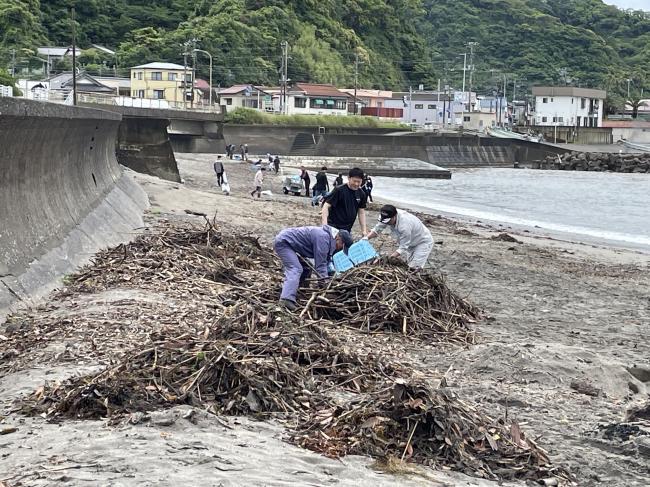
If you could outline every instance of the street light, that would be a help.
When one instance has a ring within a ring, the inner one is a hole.
[[[627,83],[627,97],[629,101],[630,95],[630,84],[632,80],[629,78],[626,79]]]
[[[200,52],[206,54],[209,58],[209,104],[211,108],[212,106],[212,57],[210,53],[204,50],[198,49],[193,49],[193,52]],[[194,82],[196,80],[193,80],[193,84]]]

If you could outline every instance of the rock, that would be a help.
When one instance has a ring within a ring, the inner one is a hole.
[[[506,233],[501,233],[501,234],[494,236],[490,237],[491,240],[508,242],[521,244],[523,243],[510,235]]]
[[[593,397],[604,395],[602,389],[596,387],[586,380],[582,379],[573,379],[570,384],[570,388],[582,394]]]

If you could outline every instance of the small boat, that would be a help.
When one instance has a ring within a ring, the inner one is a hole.
[[[632,149],[636,151],[649,152],[650,154],[650,145],[646,144],[636,143],[628,141],[624,139],[618,141],[618,143],[623,145],[627,148]]]
[[[487,134],[493,137],[500,138],[504,138],[521,140],[525,140],[533,142],[542,142],[544,137],[525,134],[523,134],[504,129],[493,127],[488,127],[486,130]]]

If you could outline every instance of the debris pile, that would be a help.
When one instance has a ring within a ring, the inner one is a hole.
[[[309,316],[314,319],[327,319],[338,324],[357,328],[364,331],[397,332],[420,337],[432,341],[444,341],[466,343],[474,343],[473,324],[480,314],[477,309],[451,291],[442,277],[428,272],[416,272],[403,266],[396,266],[388,264],[376,264],[355,267],[335,280],[323,291],[312,295],[306,307]]]
[[[396,380],[392,386],[348,403],[344,406],[316,412],[294,437],[295,441],[305,447],[335,458],[347,454],[359,454],[380,457],[392,456],[402,459],[406,458],[436,468],[453,465],[465,474],[489,479],[512,478],[538,479],[542,476],[564,476],[563,470],[551,468],[547,454],[520,430],[518,423],[513,422],[509,427],[480,413],[472,406],[462,401],[447,388],[433,389],[416,381],[407,382]]]
[[[255,239],[226,234],[209,221],[203,229],[172,227],[138,238],[135,242],[99,254],[94,263],[69,280],[64,296],[123,287],[154,290],[175,303],[192,300],[192,308],[160,304],[159,314],[165,325],[134,336],[129,348],[122,337],[112,355],[104,370],[58,383],[47,383],[17,405],[25,414],[40,414],[51,420],[105,418],[117,422],[144,411],[181,404],[195,405],[218,414],[243,414],[282,419],[292,431],[292,442],[333,457],[353,453],[384,457],[394,454],[404,460],[440,467],[446,467],[489,479],[516,479],[569,478],[567,471],[552,468],[544,451],[524,436],[516,424],[506,425],[483,414],[446,389],[443,377],[438,385],[417,376],[411,365],[389,363],[373,354],[351,350],[340,329],[341,324],[364,330],[397,332],[442,341],[473,343],[474,337],[470,324],[480,313],[449,290],[442,279],[426,273],[418,274],[384,263],[359,267],[332,281],[326,289],[307,293],[300,303],[303,313],[289,313],[275,306],[282,275],[278,260]],[[71,326],[83,331],[83,313]]]

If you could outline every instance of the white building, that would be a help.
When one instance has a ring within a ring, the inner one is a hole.
[[[348,94],[338,90],[335,86],[327,84],[295,83],[295,85],[287,89],[286,96],[280,94],[273,94],[274,111],[279,112],[283,112],[282,108],[286,98],[286,113],[289,115],[305,114],[310,115],[335,115],[348,116],[348,102],[351,98]]]
[[[264,111],[273,111],[272,95],[260,87],[251,85],[235,85],[231,87],[219,89],[218,94],[220,100],[220,104],[226,106],[228,110],[233,110],[240,107]]]
[[[469,122],[469,113],[472,109],[477,110],[477,100],[476,93],[451,92],[451,93],[432,91],[415,91],[411,92],[393,92],[393,97],[384,102],[385,108],[403,108],[403,114],[402,121],[420,126],[431,125],[443,126],[443,120],[445,125],[460,125],[464,122]]]
[[[596,127],[602,127],[604,103],[606,92],[601,90],[571,87],[533,87],[532,91],[535,98],[535,125],[544,126]]]

